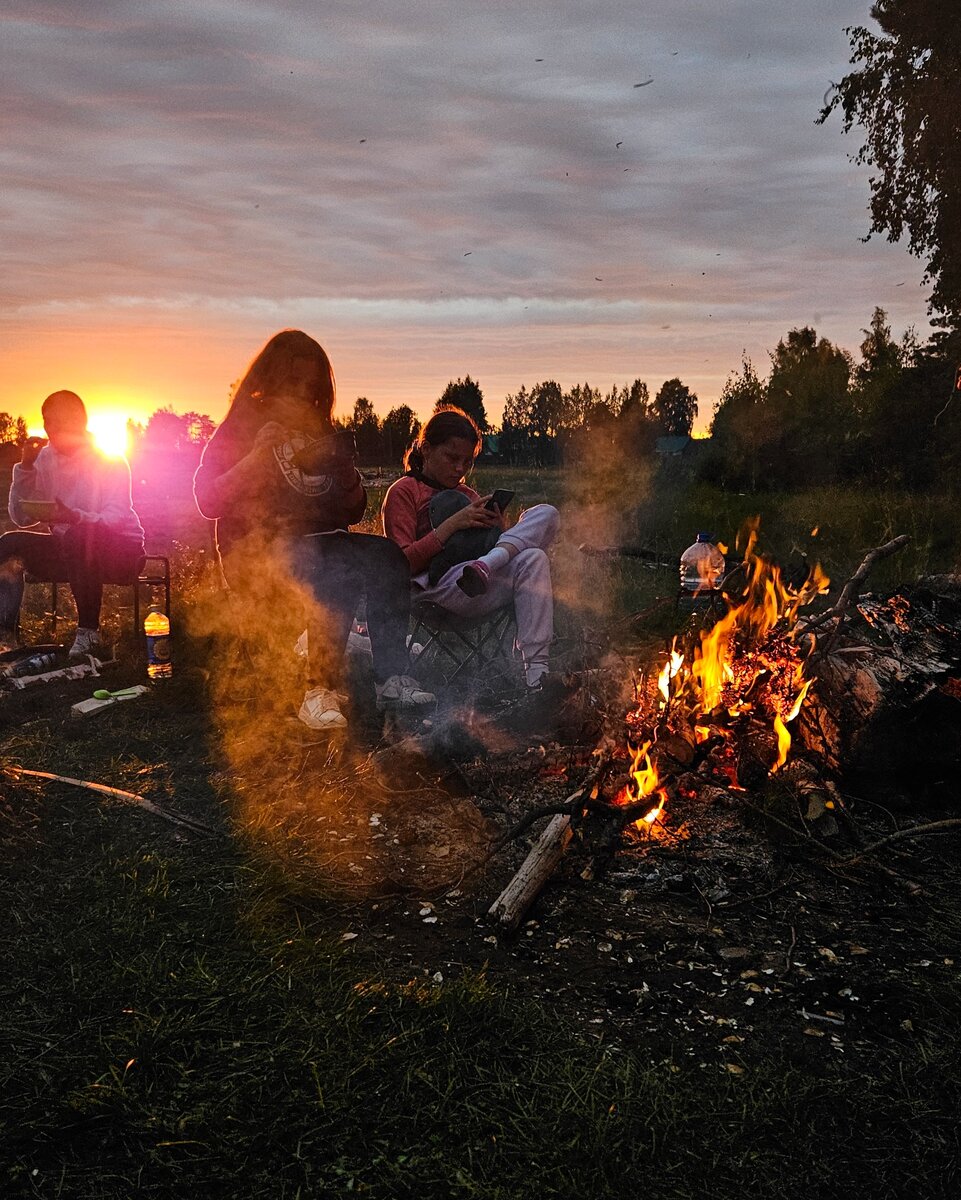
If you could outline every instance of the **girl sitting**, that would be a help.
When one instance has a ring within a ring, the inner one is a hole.
[[[383,502],[384,532],[403,550],[409,564],[415,595],[459,616],[480,617],[513,602],[517,628],[517,644],[523,657],[527,687],[540,690],[548,671],[549,646],[553,635],[553,597],[547,549],[556,537],[559,520],[556,508],[543,503],[526,510],[515,525],[508,528],[505,514],[487,506],[491,497],[482,497],[463,482],[483,444],[477,425],[464,413],[452,407],[434,413],[405,457],[406,474],[391,485]],[[481,544],[473,557],[463,547],[479,538]]]
[[[216,520],[217,546],[228,585],[243,602],[236,610],[239,620],[246,614],[254,626],[247,645],[264,650],[258,669],[279,676],[269,642],[290,646],[306,619],[308,631],[308,688],[297,716],[310,728],[328,731],[344,730],[347,723],[340,707],[344,651],[359,598],[366,594],[368,623],[379,706],[419,707],[435,699],[406,674],[409,595],[407,563],[397,547],[385,538],[349,532],[349,525],[364,517],[366,497],[351,436],[332,427],[335,386],[331,365],[321,345],[301,331],[289,330],[274,335],[253,361],[233,395],[229,411],[205,449],[193,483],[200,513]]]

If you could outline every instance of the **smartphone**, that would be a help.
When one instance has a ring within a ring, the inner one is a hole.
[[[515,492],[503,489],[495,490],[485,506],[489,510],[493,511],[495,510],[503,512],[514,498]]]
[[[321,474],[347,462],[353,461],[357,453],[354,435],[350,430],[337,430],[332,434],[311,443],[293,456],[292,465],[310,474]]]

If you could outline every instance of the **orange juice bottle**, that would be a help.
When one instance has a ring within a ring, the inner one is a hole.
[[[148,675],[149,679],[160,679],[169,678],[174,673],[171,659],[170,624],[168,617],[154,605],[149,611],[144,623],[144,629],[147,641]]]

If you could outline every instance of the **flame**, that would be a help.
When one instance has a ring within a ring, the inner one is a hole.
[[[689,659],[680,652],[675,640],[657,682],[658,704],[663,718],[672,724],[682,721],[693,727],[697,743],[722,730],[710,721],[711,714],[736,720],[752,710],[767,715],[778,737],[778,756],[772,771],[778,770],[786,761],[792,740],[786,726],[797,717],[812,685],[805,677],[804,653],[793,635],[799,609],[829,588],[830,581],[818,563],[813,566],[800,588],[791,587],[777,565],[756,551],[759,521],[752,517],[738,534],[737,545],[743,544],[746,581],[741,596],[729,601],[728,611],[709,629],[703,630]],[[649,743],[635,756],[634,771],[638,784],[638,764],[646,759]],[[646,791],[638,790],[635,799],[655,790],[657,779]]]
[[[778,743],[778,757],[771,769],[772,774],[782,767],[787,760],[792,738],[779,714],[774,716],[774,729],[777,735]]]
[[[658,802],[646,813],[632,824],[634,828],[651,832],[662,812],[666,801],[666,793],[659,786],[660,781],[658,771],[650,756],[651,741],[645,741],[640,747],[634,749],[631,771],[632,783],[621,790],[616,801],[619,805],[634,805],[649,796],[657,795]]]
[[[669,657],[658,678],[658,689],[666,704],[670,702],[670,686],[673,679],[678,673],[683,665],[684,661],[683,655],[676,649],[676,639],[673,639]]]

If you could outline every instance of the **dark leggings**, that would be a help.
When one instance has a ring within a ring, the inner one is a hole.
[[[69,583],[76,603],[79,627],[98,629],[104,583],[129,583],[136,579],[143,562],[144,548],[142,542],[117,534],[99,523],[74,525],[65,533],[42,533],[19,530],[0,535],[0,630],[12,631],[18,623],[24,588],[24,571],[41,579]]]
[[[283,551],[292,578],[305,587],[313,600],[305,616],[308,633],[308,674],[311,685],[338,687],[343,675],[344,654],[351,623],[361,598],[366,598],[366,617],[371,646],[375,678],[381,683],[393,675],[406,673],[408,656],[406,640],[410,608],[410,574],[407,559],[394,542],[379,536],[338,531],[333,533],[284,538],[271,549]],[[227,580],[239,600],[247,594],[267,596],[260,580],[250,579],[250,572],[264,572],[264,559],[255,565],[254,555],[234,552],[223,559]]]

